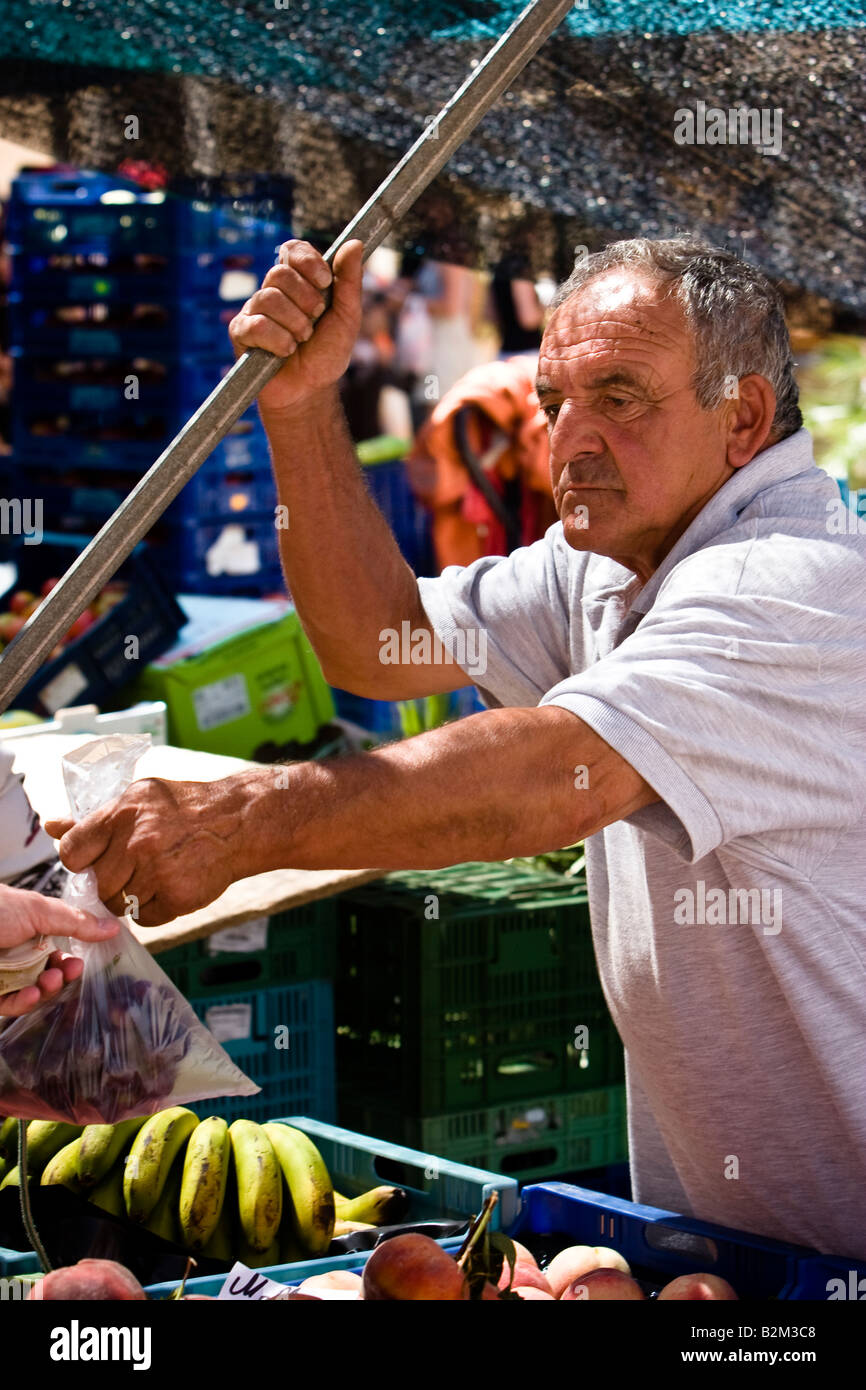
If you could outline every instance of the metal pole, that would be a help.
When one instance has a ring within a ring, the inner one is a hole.
[[[259,348],[245,352],[82,552],[0,658],[0,713],[6,708],[43,663],[44,658],[103,587],[266,384],[280,370],[285,360]],[[573,6],[570,0],[532,0],[446,104],[326,252],[329,264],[347,239],[362,240],[365,260],[399,221]]]

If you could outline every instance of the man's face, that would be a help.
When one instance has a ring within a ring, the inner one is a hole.
[[[601,274],[556,309],[544,334],[539,357],[537,388],[540,402],[548,420],[552,490],[567,542],[576,549],[610,556],[647,579],[707,500],[736,470],[727,462],[727,411],[706,411],[698,403],[691,383],[696,366],[692,336],[680,306],[649,278],[624,266]]]

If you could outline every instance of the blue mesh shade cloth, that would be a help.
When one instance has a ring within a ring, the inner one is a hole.
[[[695,230],[738,249],[776,278],[860,315],[866,312],[863,72],[866,68],[866,13],[860,0],[688,0],[684,4],[592,0],[576,4],[564,24],[456,155],[405,224],[405,240],[441,258],[487,264],[521,241],[537,263],[567,273],[577,244],[595,248],[616,237]],[[522,7],[520,0],[478,0],[474,3],[356,0],[62,0],[6,0],[0,70],[0,134],[39,147],[72,164],[111,171],[129,157],[163,164],[172,176],[267,171],[295,176],[297,227],[330,236],[342,226]],[[780,113],[780,149],[766,154],[753,143],[676,143],[676,113],[699,105]],[[138,139],[126,140],[124,117],[139,116]]]

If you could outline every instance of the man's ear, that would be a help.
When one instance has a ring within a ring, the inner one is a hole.
[[[727,463],[734,468],[742,467],[768,445],[776,409],[776,397],[772,386],[766,378],[756,373],[751,373],[739,379],[734,385],[734,394],[725,403],[728,419],[727,444]]]

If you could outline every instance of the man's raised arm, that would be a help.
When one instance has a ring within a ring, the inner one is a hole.
[[[335,257],[334,274],[309,242],[289,241],[280,248],[280,263],[268,272],[261,287],[232,321],[229,332],[236,354],[256,346],[288,358],[284,367],[261,392],[257,401],[270,444],[281,512],[278,532],[284,573],[299,616],[329,682],[354,693],[382,699],[409,698],[458,688],[471,682],[436,642],[436,661],[419,665],[397,663],[387,633],[432,631],[420,601],[416,579],[365,486],[339,399],[337,383],[348,365],[361,317],[362,243],[349,241]],[[333,300],[326,313],[322,293],[333,280]]]

